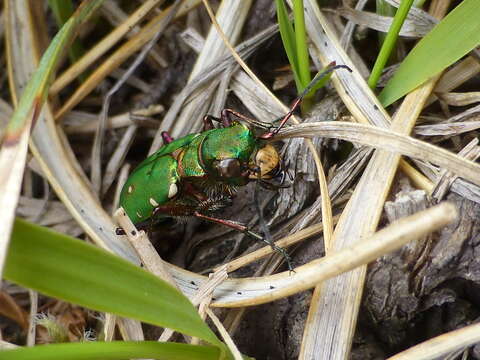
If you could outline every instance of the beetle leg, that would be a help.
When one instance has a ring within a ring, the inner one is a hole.
[[[206,195],[202,192],[196,189],[192,184],[188,182],[184,182],[183,185],[183,192],[192,196],[198,201],[200,202],[208,200],[208,196]]]
[[[247,123],[263,129],[267,129],[271,127],[271,123],[265,122],[250,118],[234,110],[227,108],[223,109],[221,115],[222,123],[224,127],[228,127],[230,126],[232,122],[231,115],[233,115],[246,122]]]
[[[205,131],[210,130],[215,128],[213,124],[213,121],[221,122],[221,119],[218,118],[211,115],[205,115],[203,118],[203,131]]]
[[[229,109],[223,109],[221,113],[221,115],[222,125],[225,127],[230,127],[232,122],[230,115],[231,114],[233,114],[240,118],[248,118],[241,114],[234,111],[235,110]]]
[[[162,131],[161,134],[164,144],[168,144],[174,141],[174,139],[172,138],[168,132],[164,131]]]
[[[281,254],[284,258],[290,271],[294,271],[291,263],[291,259],[285,249],[278,246],[274,243],[267,240],[263,237],[256,233],[252,231],[247,227],[238,223],[228,220],[215,218],[202,214],[197,211],[192,215],[198,218],[208,221],[223,225],[243,233],[257,240],[263,241],[271,247],[275,251]]]

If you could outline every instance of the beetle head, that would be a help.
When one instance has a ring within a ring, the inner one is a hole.
[[[274,175],[280,164],[280,156],[274,146],[267,144],[259,149],[254,155],[254,157],[251,170],[250,179],[271,179]]]

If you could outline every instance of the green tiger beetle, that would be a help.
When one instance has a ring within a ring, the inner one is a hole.
[[[347,66],[332,63],[323,71],[317,74],[313,80],[295,101],[288,112],[281,118],[278,126],[249,118],[231,109],[223,109],[220,119],[209,115],[204,117],[203,131],[174,140],[166,131],[162,133],[164,144],[159,150],[141,162],[131,174],[122,188],[120,199],[120,205],[138,229],[147,229],[164,218],[193,217],[220,224],[244,233],[249,236],[267,243],[284,256],[290,270],[292,270],[290,259],[286,251],[243,225],[233,221],[212,217],[211,213],[230,204],[237,188],[253,181],[268,189],[277,189],[283,186],[286,172],[278,152],[268,141],[274,137],[290,118],[304,97],[318,81],[336,69],[342,68],[350,70]],[[125,234],[122,228],[117,228],[117,235]],[[219,122],[220,126],[215,129],[213,121]],[[273,183],[280,180],[280,185]]]

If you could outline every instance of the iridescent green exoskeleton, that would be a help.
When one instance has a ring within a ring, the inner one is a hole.
[[[134,223],[141,228],[146,227],[153,221],[159,220],[163,217],[193,216],[220,223],[242,231],[248,230],[236,223],[210,217],[209,213],[229,204],[237,186],[242,186],[255,179],[266,185],[269,180],[283,175],[280,158],[275,148],[255,133],[255,129],[248,123],[255,122],[256,126],[266,127],[271,126],[248,118],[229,109],[222,111],[222,118],[218,119],[207,116],[204,120],[204,131],[197,134],[191,134],[176,140],[171,139],[167,133],[162,133],[165,145],[141,163],[132,173],[125,183],[120,196],[120,204]],[[218,120],[221,124],[220,128],[214,128],[212,120]],[[242,121],[231,121],[232,115]]]
[[[319,79],[336,68],[345,66],[332,66],[317,76],[294,103],[289,111],[281,120],[278,127],[274,127],[270,124],[255,120],[229,109],[223,109],[220,119],[209,116],[205,116],[203,133],[191,134],[176,140],[172,139],[166,132],[162,133],[165,145],[139,164],[129,177],[123,187],[120,197],[120,204],[134,224],[141,229],[148,228],[152,223],[167,217],[180,217],[191,216],[222,224],[264,241],[264,238],[252,232],[246,227],[235,222],[213,217],[212,212],[228,205],[231,201],[237,187],[245,185],[251,181],[256,181],[268,188],[279,187],[271,182],[279,178],[283,181],[285,173],[279,154],[268,142],[284,125],[292,115],[304,96]],[[270,244],[284,255],[291,270],[288,256],[284,250]],[[221,124],[215,129],[212,119]],[[117,228],[117,233],[122,234],[122,230]]]

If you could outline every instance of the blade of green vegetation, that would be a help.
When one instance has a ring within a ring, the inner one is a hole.
[[[36,290],[44,294],[62,299],[95,310],[112,313],[136,319],[159,326],[166,327],[201,339],[220,347],[224,346],[202,320],[189,300],[174,287],[150,273],[124,260],[90,244],[33,224],[17,219],[15,222],[5,268],[5,278],[20,285]]]
[[[385,38],[379,53],[368,81],[370,88],[374,89],[388,60],[397,41],[400,30],[405,20],[412,5],[414,0],[402,0],[400,5],[398,9],[395,14],[393,21]]]
[[[310,65],[309,56],[308,51],[307,40],[304,16],[304,7],[303,0],[294,0],[293,3],[294,23],[295,29],[296,49],[298,65],[298,69],[299,73],[298,76],[301,82],[302,87],[301,90],[302,90],[311,82]]]
[[[480,23],[479,19],[480,9],[480,2],[476,0],[464,0],[440,22],[419,42],[404,60],[395,74],[380,94],[379,99],[384,106],[388,106],[418,86],[434,76],[459,59],[480,44]]]
[[[289,18],[286,6],[283,0],[276,0],[277,14],[277,18],[278,20],[280,33],[283,45],[293,72],[294,78],[298,93],[302,92],[301,82],[298,76],[299,72],[297,54],[296,50],[297,46],[296,47],[295,33]]]
[[[312,105],[312,98],[314,93],[320,88],[324,86],[331,76],[329,73],[325,79],[315,82],[313,87],[311,83],[310,63],[305,25],[303,0],[292,0],[293,5],[294,25],[294,29],[290,22],[286,6],[283,0],[276,0],[277,12],[277,17],[282,41],[293,72],[295,82],[298,94],[301,94],[308,86],[310,89],[301,103],[302,113],[308,112]]]
[[[55,17],[57,23],[60,27],[64,25],[72,15],[74,12],[74,8],[73,4],[71,0],[48,0],[48,3]],[[77,60],[83,56],[85,52],[83,47],[80,42],[76,38],[68,49],[69,58],[71,63],[75,63]],[[80,74],[78,78],[82,81],[86,79],[86,74]]]
[[[396,12],[396,8],[391,5],[384,0],[376,0],[376,13],[379,15],[385,16],[394,17],[394,16]],[[378,33],[379,42],[380,48],[385,40],[386,34],[382,32],[378,32]]]
[[[52,11],[56,19],[58,25],[62,26],[74,12],[74,8],[73,4],[71,0],[48,0],[48,4]]]
[[[85,0],[80,6],[76,12],[55,36],[46,50],[37,68],[28,82],[15,110],[7,126],[1,143],[0,156],[0,187],[2,191],[0,195],[0,217],[3,223],[3,230],[0,234],[0,275],[3,270],[5,257],[13,221],[15,208],[20,190],[20,180],[23,174],[27,148],[27,140],[31,128],[40,112],[48,94],[48,90],[63,52],[73,38],[78,28],[101,4],[103,0]]]
[[[37,69],[28,83],[21,97],[17,108],[12,116],[7,128],[6,139],[12,137],[16,138],[19,130],[23,128],[30,114],[34,108],[40,109],[48,93],[48,89],[63,51],[68,47],[70,42],[81,24],[102,4],[103,0],[86,0],[82,4],[75,13],[58,32],[52,40],[44,54]]]
[[[12,350],[0,351],[0,360],[96,360],[116,360],[136,358],[147,358],[167,360],[215,360],[220,359],[220,352],[218,348],[208,346],[204,346],[175,343],[163,343],[152,341],[130,342],[113,341],[115,342],[96,342],[70,343],[43,345],[26,348],[20,348]]]

